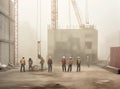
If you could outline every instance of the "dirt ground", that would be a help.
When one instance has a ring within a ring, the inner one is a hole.
[[[4,72],[0,72],[0,89],[120,89],[120,76],[119,74],[115,74],[110,72],[106,70],[96,66],[92,66],[88,68],[87,66],[82,66],[81,71],[82,72],[76,72],[76,68],[74,65],[72,72],[62,72],[61,70],[61,66],[53,66],[53,71],[52,73],[48,73],[47,70],[43,71],[44,72],[39,71],[29,72],[19,72],[19,68],[14,69]]]

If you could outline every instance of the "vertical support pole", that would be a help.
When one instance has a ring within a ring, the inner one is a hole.
[[[38,38],[37,43],[37,54],[39,60],[41,57],[41,0],[37,0],[37,22],[36,26]],[[40,12],[39,13],[39,11],[40,11]]]
[[[85,12],[86,16],[86,19],[85,17],[86,23],[87,24],[89,24],[89,19],[88,6],[88,0],[86,0],[85,10],[86,14]]]
[[[69,16],[68,14],[69,21],[68,19],[69,23],[69,27],[71,30],[71,7],[70,0],[68,0],[68,7],[69,5],[68,9],[69,8],[68,12],[69,10]]]
[[[37,43],[38,47],[37,45],[38,55],[39,60],[41,57],[41,50],[40,52],[41,48],[41,42],[39,40]]]
[[[10,31],[10,27],[11,23],[10,25],[11,21],[10,22],[11,18],[10,12],[11,6],[10,5],[11,1],[9,0],[9,64],[11,61],[11,55],[10,57],[11,53],[10,50],[11,52],[10,46],[11,48],[11,42],[10,39],[11,37],[10,34],[11,36]]]

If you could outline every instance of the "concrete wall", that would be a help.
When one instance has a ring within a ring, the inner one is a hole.
[[[0,11],[5,14],[8,15],[9,15],[9,0],[0,0]]]
[[[14,31],[15,33],[14,25],[15,21],[14,23],[14,8],[13,4],[14,6],[13,2],[10,1],[10,6],[9,5],[9,0],[0,0],[0,62],[4,64],[8,64],[9,62],[13,63],[14,57],[14,33],[15,35]],[[8,8],[10,7],[10,9]]]
[[[93,63],[97,60],[98,50],[98,35],[97,30],[94,30],[96,29],[90,27],[90,28],[74,29],[61,29],[55,30],[49,29],[48,32],[48,56],[51,55],[53,57],[55,61],[61,59],[62,56],[64,55],[68,57],[71,56],[72,56],[75,60],[77,56],[80,56],[84,64],[86,60],[86,56],[89,55],[91,59],[92,63]]]

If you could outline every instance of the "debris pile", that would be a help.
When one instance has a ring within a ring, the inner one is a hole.
[[[14,68],[14,65],[10,63],[7,64],[9,65],[3,64],[0,62],[0,71],[6,71],[10,69]]]
[[[7,67],[7,65],[0,63],[0,71],[5,71]]]

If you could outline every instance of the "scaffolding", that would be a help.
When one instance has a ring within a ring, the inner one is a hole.
[[[18,65],[18,0],[14,0],[14,4],[15,16],[14,14],[15,18],[15,57],[14,64],[17,65]]]
[[[53,29],[57,29],[58,25],[58,0],[51,0],[51,28]]]

